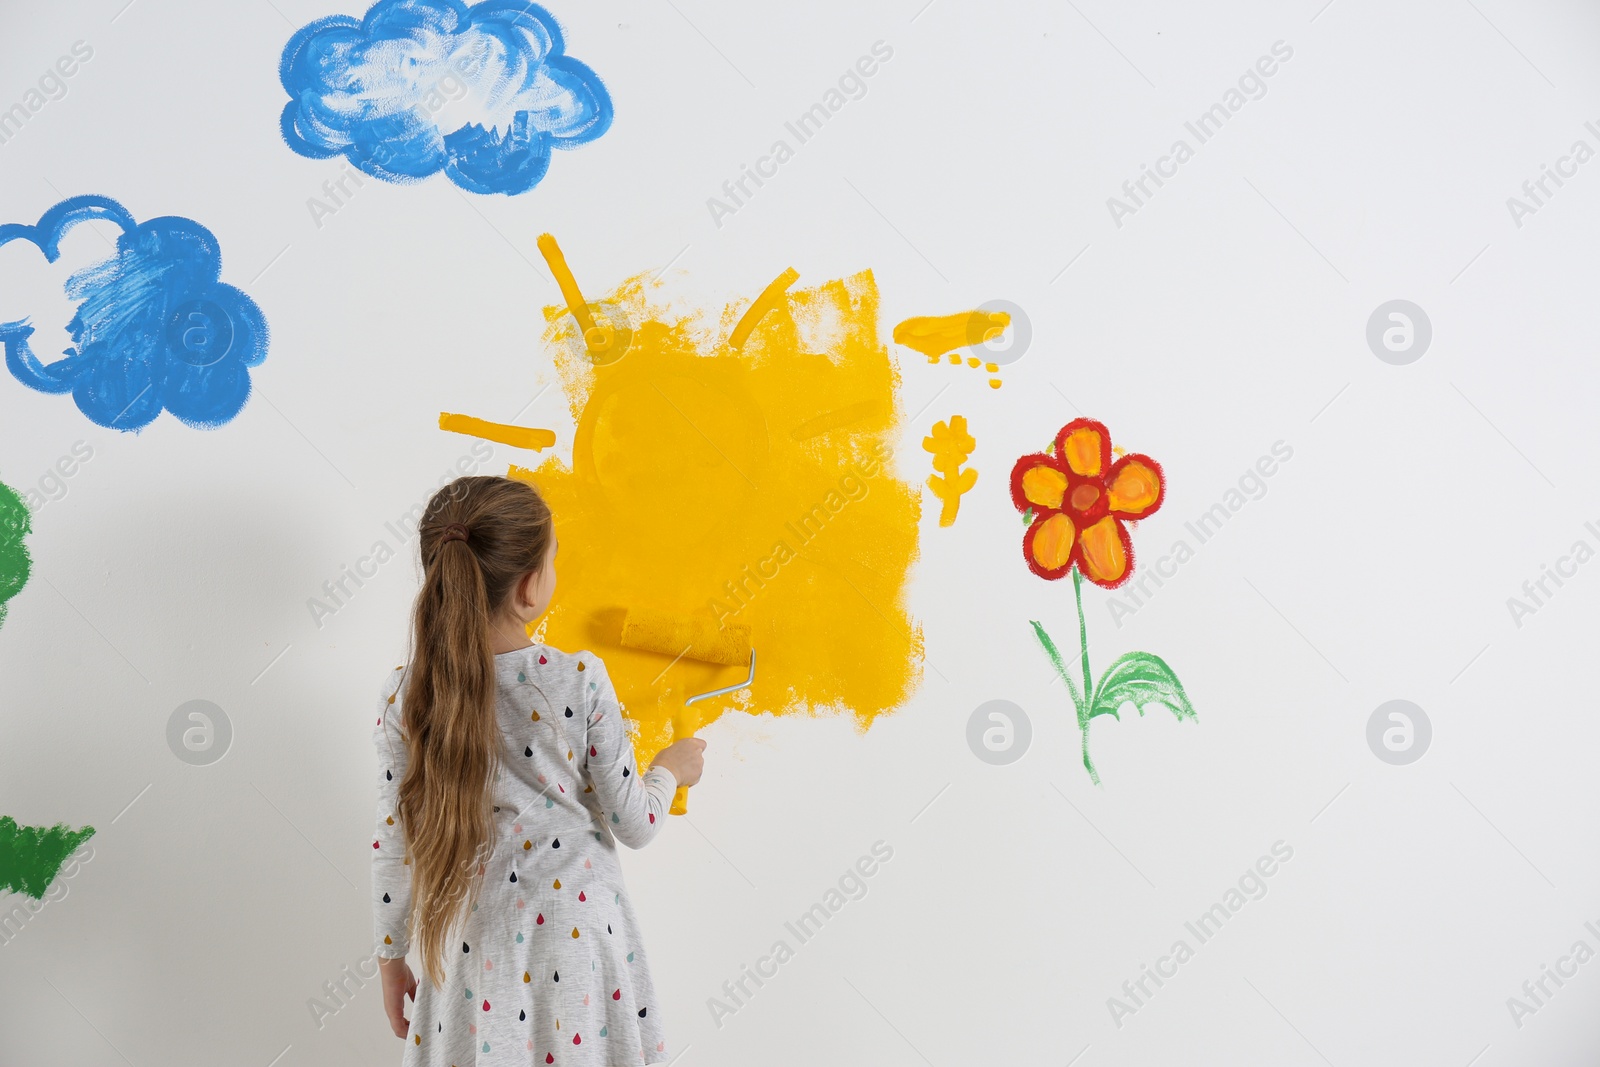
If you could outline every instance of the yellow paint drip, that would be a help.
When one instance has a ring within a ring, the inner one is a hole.
[[[441,413],[439,417],[439,429],[472,436],[516,447],[539,451],[555,444],[556,436],[552,430],[496,423],[460,414]]]
[[[552,506],[562,547],[561,579],[541,639],[570,651],[590,649],[603,658],[627,715],[637,723],[636,750],[642,765],[671,740],[716,719],[728,706],[783,715],[851,712],[861,729],[904,703],[921,677],[923,639],[906,608],[906,585],[917,550],[920,495],[890,471],[899,375],[878,335],[878,292],[870,271],[810,288],[787,292],[783,276],[766,288],[774,299],[761,315],[752,303],[739,350],[704,315],[674,316],[655,296],[661,285],[640,274],[604,298],[636,323],[626,359],[599,365],[568,344],[575,324],[560,307],[546,307],[547,337],[576,422],[571,466],[551,457],[532,470],[513,466],[509,474],[535,482]],[[736,683],[747,675],[746,666],[712,664],[621,645],[622,619],[631,606],[748,625],[761,662],[753,688],[693,706],[694,720],[683,715],[685,697]],[[828,335],[827,351],[808,351],[804,337]]]

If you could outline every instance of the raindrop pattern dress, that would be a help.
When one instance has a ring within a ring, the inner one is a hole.
[[[495,845],[483,871],[478,903],[453,935],[446,954],[444,986],[436,989],[420,967],[402,1067],[535,1064],[581,1067],[656,1063],[669,1059],[645,950],[618,860],[617,842],[639,849],[663,827],[677,782],[662,767],[638,774],[631,737],[603,663],[589,651],[570,654],[539,644],[495,656],[497,716],[506,747],[494,791]],[[376,952],[383,957],[403,957],[410,947],[405,926],[411,901],[410,873],[396,797],[409,760],[404,735],[403,667],[395,669],[382,690],[375,732],[379,793],[372,876]]]

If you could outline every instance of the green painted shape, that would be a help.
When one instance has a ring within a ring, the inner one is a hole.
[[[1067,686],[1075,707],[1081,707],[1084,702],[1059,650],[1040,622],[1030,619],[1030,624],[1051,662]]]
[[[1174,672],[1160,657],[1145,652],[1129,652],[1114,662],[1101,677],[1090,705],[1090,716],[1109,713],[1116,716],[1117,710],[1125,704],[1132,704],[1142,717],[1146,706],[1157,704],[1167,707],[1181,721],[1185,719],[1197,720],[1197,714]]]
[[[31,532],[31,513],[21,497],[7,485],[0,483],[0,623],[4,622],[7,610],[7,602],[21,590],[30,576],[32,562],[23,538]]]
[[[21,826],[10,816],[0,816],[0,887],[41,899],[67,857],[96,832],[91,825],[73,831],[63,822],[52,827]]]

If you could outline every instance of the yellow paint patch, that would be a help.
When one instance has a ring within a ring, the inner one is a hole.
[[[496,423],[460,414],[441,413],[439,417],[439,429],[464,434],[516,447],[539,451],[556,443],[556,435],[552,430]]]
[[[922,675],[923,636],[906,611],[906,582],[917,551],[919,494],[890,471],[899,374],[878,334],[878,293],[870,271],[810,288],[777,293],[739,351],[720,341],[738,305],[726,307],[715,323],[666,311],[660,284],[641,274],[602,299],[623,309],[634,325],[628,353],[611,364],[588,360],[572,342],[577,325],[563,307],[546,307],[547,337],[576,422],[571,466],[553,457],[532,470],[510,468],[542,489],[553,510],[562,547],[561,577],[541,639],[561,649],[589,649],[602,657],[628,716],[637,723],[636,752],[642,765],[674,738],[673,715],[686,697],[742,681],[746,666],[709,664],[621,645],[622,619],[630,607],[750,626],[760,665],[754,687],[693,707],[707,724],[728,707],[778,714],[853,713],[861,730],[905,701]],[[804,337],[825,336],[826,351],[808,351]]]

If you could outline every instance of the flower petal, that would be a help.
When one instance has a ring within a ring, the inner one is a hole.
[[[1058,512],[1049,514],[1032,524],[1024,536],[1024,552],[1030,570],[1046,579],[1058,579],[1066,574],[1072,564],[1076,531],[1071,519],[1064,514]]]
[[[1110,434],[1104,425],[1096,420],[1081,418],[1068,423],[1058,434],[1056,440],[1056,453],[1072,472],[1085,477],[1097,477],[1103,474],[1111,463]]]
[[[1106,482],[1110,513],[1126,520],[1143,518],[1158,509],[1164,497],[1164,480],[1160,466],[1153,460],[1141,454],[1129,454],[1120,458],[1108,471]]]
[[[1059,509],[1067,486],[1067,478],[1056,459],[1043,452],[1021,456],[1014,466],[1011,478],[1012,501],[1018,510]]]
[[[1067,476],[1052,466],[1040,464],[1030,468],[1023,473],[1021,484],[1023,495],[1030,503],[1052,509],[1060,509],[1067,482]]]
[[[1121,584],[1131,573],[1133,557],[1129,535],[1119,520],[1108,515],[1083,531],[1079,545],[1078,561],[1084,576],[1096,584],[1109,589]]]

